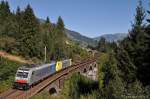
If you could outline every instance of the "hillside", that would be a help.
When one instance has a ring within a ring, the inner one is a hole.
[[[109,42],[111,42],[115,41],[115,42],[119,40],[121,40],[127,36],[127,33],[120,33],[108,34],[104,34],[100,36],[93,38],[92,38],[85,36],[78,32],[65,28],[65,32],[68,38],[80,44],[81,46],[86,47],[87,45],[96,46],[97,44],[97,40],[98,42],[100,38],[103,37]],[[38,18],[38,19],[41,24],[45,22],[45,20],[43,19]]]
[[[80,43],[81,45],[86,46],[88,45],[95,46],[97,45],[97,41],[99,41],[101,37],[103,37],[107,40],[105,41],[111,42],[115,41],[115,42],[119,40],[123,40],[126,36],[127,38],[127,33],[121,33],[107,34],[102,35],[94,38],[90,38],[86,36],[84,36],[81,34],[77,32],[66,29],[66,32],[65,33],[67,34],[68,38],[72,39],[72,40]]]
[[[25,60],[25,59],[19,56],[12,55],[3,51],[0,51],[0,57],[3,58],[7,59],[11,61],[17,62],[25,64],[29,64],[34,63],[30,60],[29,62],[29,60]]]
[[[96,41],[91,38],[84,36],[77,32],[69,30],[69,29],[64,30],[67,32],[64,32],[68,35],[66,36],[71,39],[80,43],[83,43],[81,44],[86,46],[88,45],[92,45],[95,46],[96,45]]]
[[[91,38],[88,37],[81,34],[81,33],[74,31],[73,31],[69,29],[65,28],[65,32],[68,38],[78,43],[82,46],[84,46],[91,45],[96,46],[96,41]],[[38,18],[37,18],[40,23],[43,24],[45,21],[46,23],[46,20]],[[55,23],[51,23],[54,24],[55,26]]]

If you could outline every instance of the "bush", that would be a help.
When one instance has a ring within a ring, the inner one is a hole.
[[[94,90],[98,90],[98,83],[94,81],[92,81],[85,77],[77,73],[74,73],[73,75],[64,82],[64,86],[62,91],[62,95],[63,95],[65,99],[78,99],[82,96],[80,95],[85,96],[88,94],[91,94]]]
[[[0,58],[0,65],[1,63],[0,68],[0,93],[8,89],[9,87],[10,89],[14,81],[14,77],[17,69],[18,69],[19,65],[21,65],[21,64],[11,61],[8,60],[1,57]]]

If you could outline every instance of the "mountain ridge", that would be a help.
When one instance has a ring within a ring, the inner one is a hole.
[[[112,41],[116,42],[120,40],[122,40],[126,37],[127,37],[128,34],[126,33],[115,33],[111,34],[104,34],[100,36],[92,38],[95,39],[93,40],[99,41],[102,37],[106,39],[106,41],[110,42],[114,42]]]
[[[91,45],[96,46],[96,41],[93,39],[89,37],[83,35],[78,32],[67,29],[66,28],[65,32],[67,35],[67,37],[77,42],[81,43],[83,43],[79,45],[81,45],[88,46],[86,45]]]
[[[68,38],[80,44],[80,45],[85,47],[89,45],[92,46],[96,46],[98,41],[99,41],[101,37],[103,37],[107,40],[106,41],[110,42],[114,42],[112,41],[117,42],[119,40],[121,40],[127,36],[127,33],[119,33],[107,34],[103,34],[99,36],[92,38],[91,38],[87,36],[85,36],[80,33],[73,30],[72,30],[65,28],[65,32]],[[44,23],[46,21],[43,19],[38,18],[38,19],[40,23]]]
[[[86,45],[96,46],[99,40],[103,37],[107,40],[105,41],[112,42],[116,42],[122,40],[126,37],[127,37],[128,34],[126,33],[118,33],[108,34],[104,34],[100,36],[92,38],[88,37],[83,35],[78,32],[67,29],[66,30],[67,37],[71,39],[80,43],[82,43],[82,45],[88,46]]]

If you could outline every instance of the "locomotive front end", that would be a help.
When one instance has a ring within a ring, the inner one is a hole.
[[[19,89],[23,89],[24,90],[29,89],[29,69],[23,68],[19,68],[17,71],[15,78],[14,87],[14,88]]]

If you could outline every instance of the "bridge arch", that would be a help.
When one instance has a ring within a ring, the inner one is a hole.
[[[80,74],[80,71],[76,72],[79,74]]]
[[[53,87],[49,89],[49,94],[52,95],[57,94],[56,88]]]
[[[86,67],[85,69],[84,67],[83,73],[86,73],[87,71]]]

